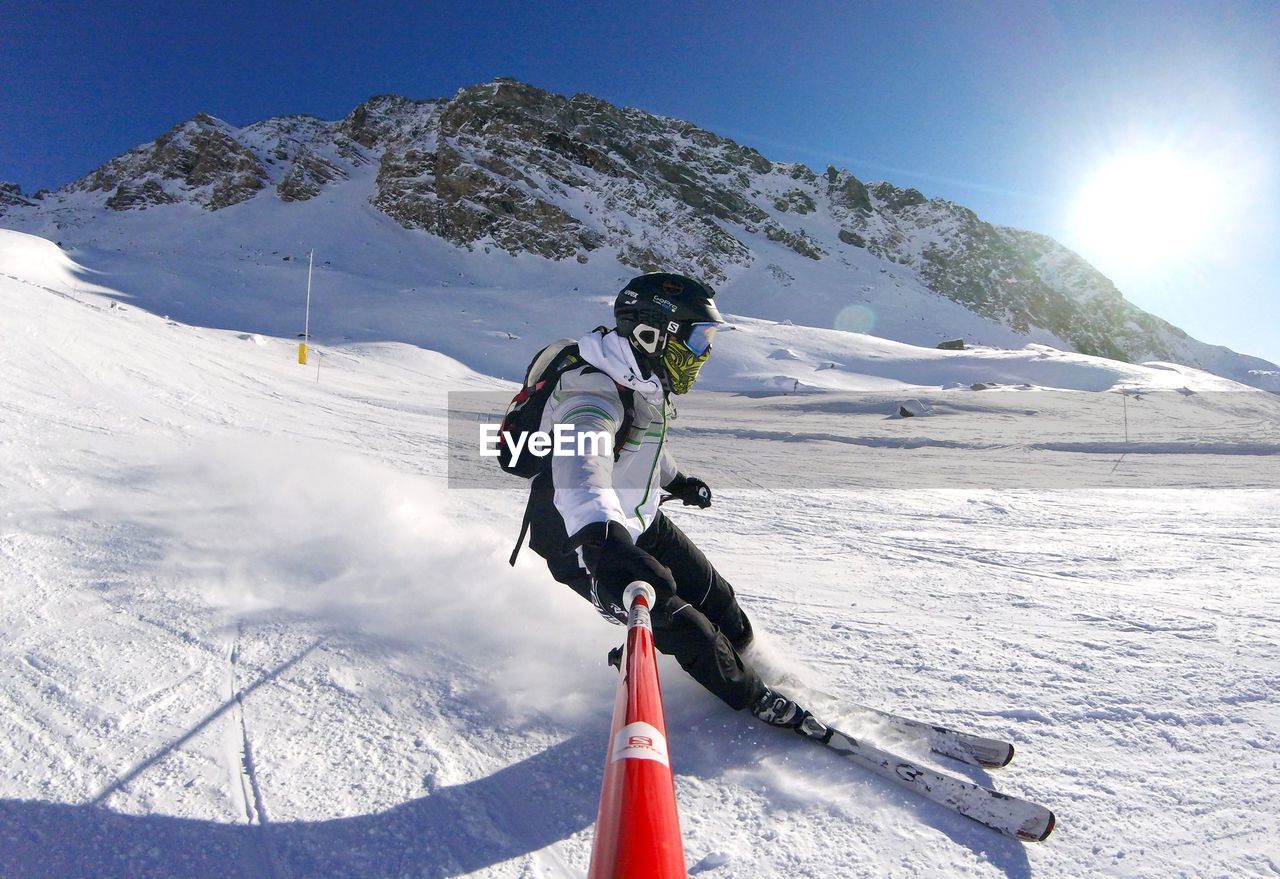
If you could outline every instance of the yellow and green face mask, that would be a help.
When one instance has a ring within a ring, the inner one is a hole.
[[[707,346],[701,354],[695,354],[684,342],[677,339],[670,339],[665,349],[662,360],[670,388],[670,392],[678,395],[687,393],[692,387],[700,369],[710,356],[710,345]]]

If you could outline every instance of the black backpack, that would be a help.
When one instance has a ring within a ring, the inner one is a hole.
[[[538,474],[547,458],[529,454],[513,455],[513,449],[518,447],[528,452],[527,435],[539,430],[547,400],[555,388],[561,375],[569,370],[585,366],[589,371],[601,371],[581,358],[576,340],[562,339],[539,351],[527,368],[522,388],[513,398],[500,425],[497,460],[503,471],[528,479]],[[617,384],[624,411],[623,421],[614,440],[614,460],[618,460],[630,430],[633,390]]]
[[[513,459],[512,450],[523,439],[522,449],[528,450],[527,435],[540,429],[545,404],[565,371],[583,366],[592,371],[601,371],[581,358],[576,340],[562,339],[541,350],[530,363],[521,389],[513,398],[501,423],[499,434],[498,462],[503,471],[528,479],[534,478],[544,471],[544,462],[551,459],[528,454]],[[615,382],[623,406],[624,416],[614,440],[614,460],[620,456],[632,424],[633,389]],[[536,490],[530,493],[517,542],[508,561],[514,565],[529,528]]]

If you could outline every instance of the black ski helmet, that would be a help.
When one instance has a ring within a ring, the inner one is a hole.
[[[708,285],[686,276],[670,273],[648,273],[632,279],[619,294],[615,302],[614,311],[618,334],[630,341],[640,353],[660,358],[669,337],[678,337],[682,328],[692,324],[706,322],[722,323],[723,319],[714,302],[715,290]]]

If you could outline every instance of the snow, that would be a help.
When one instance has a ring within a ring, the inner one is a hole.
[[[0,762],[0,876],[419,876],[565,877],[585,875],[616,676],[603,660],[622,632],[547,575],[527,548],[514,570],[505,563],[519,526],[523,486],[460,490],[446,480],[446,393],[505,394],[541,341],[579,333],[608,316],[570,302],[552,263],[458,251],[408,232],[321,242],[311,365],[296,364],[308,232],[251,203],[239,206],[241,238],[197,234],[208,216],[181,206],[130,216],[67,253],[42,238],[0,230]],[[757,660],[859,701],[1015,742],[1015,762],[990,772],[928,754],[911,741],[879,739],[913,758],[1054,808],[1059,830],[1042,846],[1013,842],[724,707],[664,659],[668,733],[691,873],[709,877],[805,876],[1146,877],[1279,874],[1280,556],[1276,544],[1280,399],[1182,366],[1121,364],[1043,348],[943,350],[736,315],[706,370],[706,391],[681,400],[672,448],[716,493],[710,510],[670,512],[730,579],[762,634]],[[432,308],[377,310],[380,293],[417,287]],[[910,398],[930,405],[933,418],[890,418]],[[129,238],[153,243],[153,257],[114,251]],[[410,257],[426,264],[420,284],[405,283]],[[368,250],[369,276],[356,278],[354,256]]]

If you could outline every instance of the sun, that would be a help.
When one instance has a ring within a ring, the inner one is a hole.
[[[1163,151],[1116,156],[1102,165],[1083,189],[1076,203],[1073,221],[1075,237],[1091,251],[1111,264],[1137,267],[1179,259],[1191,253],[1210,236],[1221,212],[1223,187],[1207,162],[1201,163]]]

